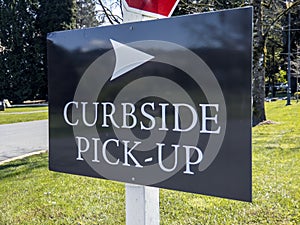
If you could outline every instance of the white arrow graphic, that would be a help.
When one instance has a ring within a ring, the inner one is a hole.
[[[113,74],[112,73],[111,81],[119,77],[127,72],[132,70],[137,67],[149,61],[155,57],[141,51],[125,45],[114,40],[110,39],[114,49],[116,57],[116,62]]]

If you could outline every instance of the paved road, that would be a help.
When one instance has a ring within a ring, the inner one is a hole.
[[[4,125],[0,125],[0,162],[12,158],[40,150],[44,150],[48,149],[48,120],[42,120],[38,121],[34,121],[30,122],[18,123]]]

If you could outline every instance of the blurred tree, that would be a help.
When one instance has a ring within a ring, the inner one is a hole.
[[[35,97],[39,89],[41,73],[40,65],[36,61],[39,55],[38,48],[36,44],[37,34],[35,30],[35,24],[36,13],[39,5],[37,0],[25,0],[21,1],[1,0],[0,3],[0,41],[2,48],[0,55],[0,77],[1,81],[0,98],[8,98],[16,102],[20,102],[24,99],[31,99]]]
[[[21,102],[28,99],[47,99],[46,50],[46,36],[48,32],[66,29],[75,28],[76,23],[74,15],[75,10],[75,5],[73,0],[54,0],[50,1],[44,0],[24,0],[20,1],[4,0],[0,0],[0,41],[1,45],[0,60],[0,82],[1,80],[0,99],[7,98],[17,103]]]
[[[95,1],[93,0],[76,0],[76,28],[85,28],[99,26],[100,22],[97,20],[96,5]]]
[[[46,42],[47,34],[54,31],[58,31],[72,29],[76,28],[76,0],[50,0],[52,1],[44,0],[39,0],[40,5],[38,9],[36,21],[37,25],[36,30],[39,36],[39,40],[38,42],[41,66],[43,73],[41,85],[41,93],[44,95],[40,96],[44,99],[47,99],[47,55]]]

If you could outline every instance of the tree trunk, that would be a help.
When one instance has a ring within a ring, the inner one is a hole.
[[[252,117],[253,126],[255,126],[266,119],[264,103],[265,93],[265,69],[264,65],[265,59],[264,51],[266,42],[263,34],[262,19],[262,0],[253,0],[254,18],[254,27],[253,50],[253,91],[253,119]]]
[[[265,77],[265,70],[264,68],[259,61],[255,61],[253,67],[253,94],[252,92],[253,98],[253,116],[252,118],[253,126],[255,126],[266,119],[264,103],[265,93],[265,81],[264,83]]]

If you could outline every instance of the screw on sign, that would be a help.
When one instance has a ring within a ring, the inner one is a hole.
[[[126,7],[128,11],[139,12],[144,12],[152,14],[157,14],[166,17],[170,17],[173,12],[175,8],[179,1],[180,0],[125,0],[125,7]]]

